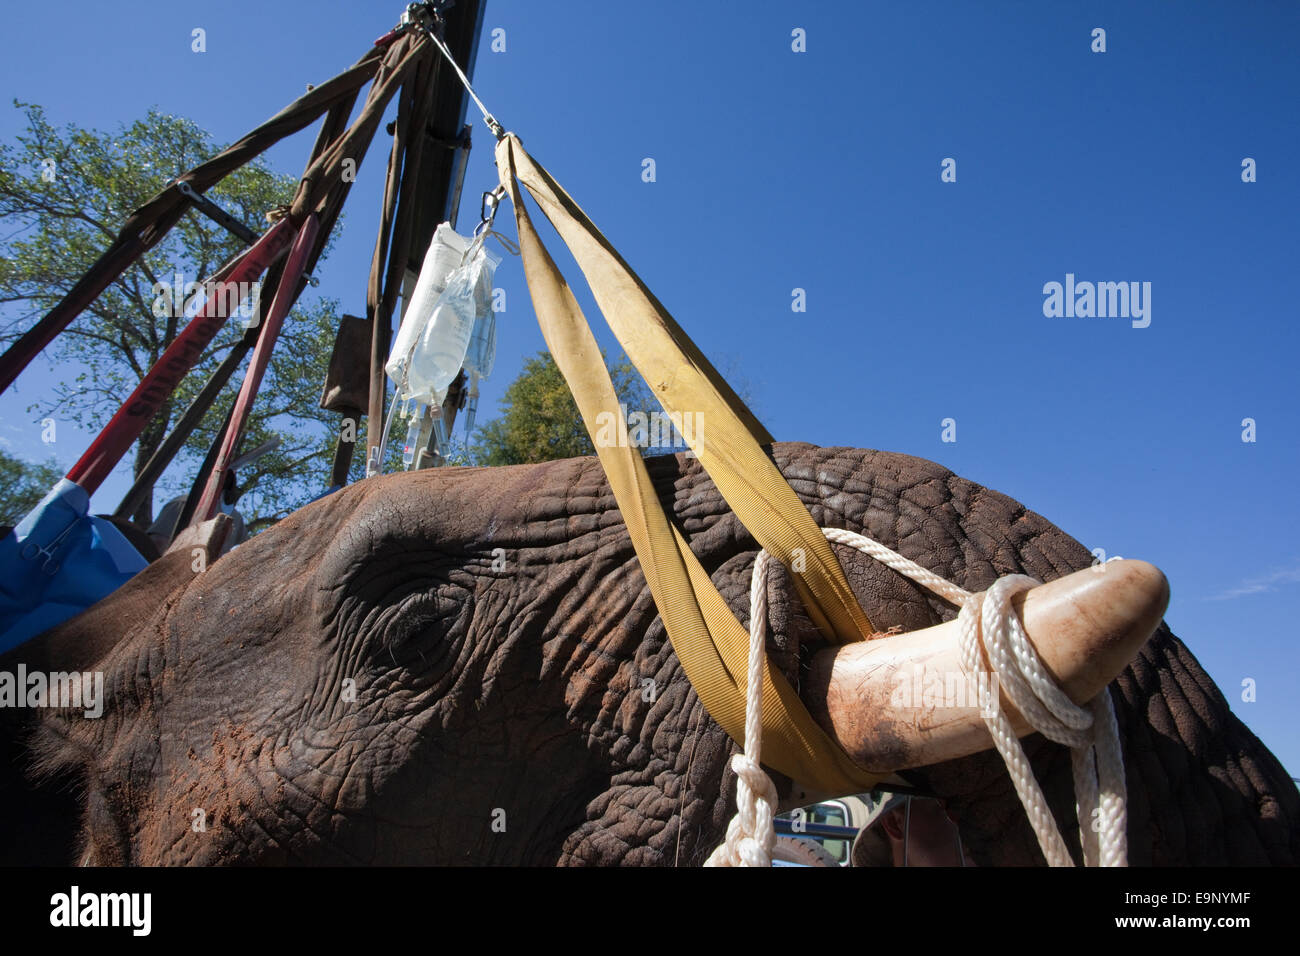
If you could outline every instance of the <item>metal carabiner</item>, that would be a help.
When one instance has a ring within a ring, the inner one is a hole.
[[[475,236],[486,230],[490,230],[493,224],[501,203],[505,197],[505,187],[500,185],[493,190],[483,192],[481,203],[480,222],[475,230]]]

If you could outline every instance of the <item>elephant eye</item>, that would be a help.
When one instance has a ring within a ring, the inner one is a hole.
[[[427,669],[445,655],[448,637],[468,620],[472,606],[472,595],[463,588],[443,582],[434,588],[414,592],[396,601],[385,611],[374,650],[376,667],[382,669],[394,666],[419,672]]]

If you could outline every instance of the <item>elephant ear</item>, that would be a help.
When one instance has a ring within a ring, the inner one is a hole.
[[[97,778],[87,774],[88,762],[102,751],[86,741],[124,717],[118,708],[125,705],[131,715],[148,704],[138,691],[150,656],[127,644],[129,634],[155,634],[182,592],[216,559],[231,521],[225,514],[215,519],[182,534],[188,544],[175,546],[107,597],[71,619],[0,655],[0,671],[14,672],[20,664],[30,672],[103,672],[103,720],[79,720],[55,709],[0,708],[0,803],[6,810],[0,821],[0,865],[71,865],[83,856],[82,814],[99,822],[88,833],[100,862],[126,862],[115,848],[110,854],[104,848],[121,844],[116,823],[105,816]]]

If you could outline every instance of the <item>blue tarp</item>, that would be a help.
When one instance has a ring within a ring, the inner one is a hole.
[[[89,516],[89,496],[80,486],[63,478],[9,535],[0,540],[0,653],[77,614],[109,594],[147,566],[147,562],[109,520]]]

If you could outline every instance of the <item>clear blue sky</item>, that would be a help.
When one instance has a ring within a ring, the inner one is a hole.
[[[1238,713],[1298,777],[1300,542],[1296,301],[1300,7],[1293,3],[1122,3],[1064,4],[631,3],[489,0],[475,83],[491,108],[574,195],[714,361],[752,395],[757,413],[778,439],[889,449],[931,458],[1040,512],[1091,548],[1157,563],[1173,584],[1168,621],[1202,661]],[[4,94],[45,105],[52,121],[112,128],[155,106],[192,117],[226,143],[354,60],[397,19],[401,3],[76,3],[58,9],[75,42],[55,42],[47,7],[10,5],[0,59]],[[378,140],[349,203],[345,229],[317,290],[360,312],[377,214],[385,148]],[[1120,318],[1045,318],[1043,286],[1070,273],[1080,280],[1151,282],[1151,326],[1140,330]],[[525,358],[543,347],[516,259],[504,262],[496,283],[508,292],[498,362],[479,414],[486,418]],[[32,369],[0,403],[0,442],[29,457],[49,455],[25,409],[60,370]],[[478,123],[464,207],[496,183],[488,132]],[[285,142],[268,155],[279,171],[299,173],[311,133]],[[70,465],[89,438],[63,431],[55,455]],[[95,501],[109,509],[127,483],[118,475]],[[0,109],[0,137],[15,135],[19,114]],[[208,53],[190,52],[190,30],[207,29]],[[957,183],[940,182],[941,160],[956,159]],[[806,289],[807,313],[791,313],[793,288]],[[957,442],[941,442],[941,420],[957,420]],[[1091,53],[1093,27],[1106,29],[1106,53]],[[791,51],[792,29],[807,30],[807,53]],[[1241,182],[1244,157],[1256,159],[1258,182]],[[657,182],[641,181],[643,158],[656,160]],[[1257,421],[1257,442],[1240,440],[1245,417]],[[492,29],[505,29],[506,52],[491,52]],[[1257,701],[1241,702],[1242,680],[1257,682]]]

